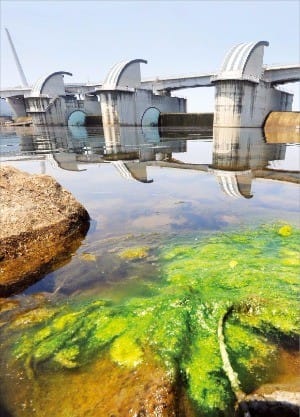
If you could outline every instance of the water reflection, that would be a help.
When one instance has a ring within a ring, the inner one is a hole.
[[[231,197],[238,198],[240,197],[249,198],[253,197],[251,190],[252,180],[255,176],[255,171],[266,169],[270,161],[281,160],[285,159],[286,145],[267,144],[264,139],[262,130],[258,128],[215,128],[213,136],[213,156],[209,171],[215,175],[223,192]]]
[[[158,127],[143,127],[131,128],[119,126],[108,126],[104,128],[105,151],[104,152],[105,159],[119,160],[123,159],[128,160],[136,160],[139,162],[170,159],[172,156],[172,152],[186,152],[186,141],[181,139],[164,144],[163,139],[160,135]]]
[[[279,170],[276,162],[285,160],[287,144],[281,143],[267,143],[260,128],[215,128],[213,132],[212,145],[212,158],[204,163],[197,163],[197,158],[201,159],[201,155],[196,152],[193,156],[193,163],[187,163],[179,159],[182,155],[188,153],[187,143],[203,140],[207,140],[207,136],[193,134],[192,139],[188,132],[175,138],[162,131],[157,127],[143,127],[133,128],[118,126],[107,126],[103,129],[71,126],[67,128],[41,127],[20,130],[17,134],[19,138],[19,150],[14,147],[7,152],[7,147],[2,154],[2,160],[7,160],[28,157],[41,160],[41,173],[46,172],[46,160],[54,167],[70,171],[81,171],[85,169],[82,165],[88,163],[105,163],[110,162],[124,179],[148,183],[153,182],[152,178],[148,178],[147,167],[155,166],[202,171],[207,172],[214,175],[220,185],[220,189],[228,196],[235,198],[249,198],[254,197],[251,190],[253,178],[266,178],[294,183],[299,181],[299,173],[289,170]],[[7,135],[7,143],[12,140],[12,135]]]
[[[283,160],[285,156],[286,145],[282,144],[267,144],[264,139],[262,130],[259,128],[215,128],[213,134],[213,156],[212,167],[215,168],[230,171],[240,171],[252,169],[265,168],[270,160]]]

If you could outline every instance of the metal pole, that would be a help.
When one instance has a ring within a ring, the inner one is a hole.
[[[14,57],[17,67],[22,83],[23,87],[27,87],[29,86],[24,73],[21,65],[15,48],[8,30],[9,29],[5,28],[7,35]]]

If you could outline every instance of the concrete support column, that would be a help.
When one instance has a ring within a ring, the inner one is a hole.
[[[120,128],[120,126],[115,124],[116,125],[111,125],[103,124],[105,143],[105,155],[116,154],[120,152],[121,152]]]
[[[63,97],[56,97],[52,98],[39,96],[41,97],[30,97],[26,98],[26,102],[27,114],[31,116],[32,118],[33,125],[63,126],[67,124],[67,108],[66,103]]]
[[[136,90],[122,90],[118,90],[104,91],[100,93],[100,97],[102,118],[103,125],[116,125],[118,124],[122,126],[136,126],[140,125],[140,120],[137,114],[137,110],[141,105],[144,111],[144,103],[140,103],[136,96]]]
[[[245,80],[221,80],[215,82],[216,87],[215,94],[215,105],[214,126],[219,127],[262,127],[265,119],[270,111],[284,111],[291,110],[292,100],[292,95],[288,93],[276,89],[269,83],[262,81],[256,83]]]
[[[101,109],[103,127],[104,126],[118,125],[120,122],[115,94],[113,91],[106,91],[100,93],[100,99]]]

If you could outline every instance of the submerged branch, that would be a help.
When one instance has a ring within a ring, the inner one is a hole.
[[[240,406],[243,408],[244,417],[251,417],[247,404],[244,402],[246,395],[241,388],[241,384],[239,380],[238,375],[233,369],[231,365],[224,338],[224,325],[227,318],[233,309],[232,304],[223,315],[219,319],[217,332],[219,344],[220,352],[223,364],[223,369],[227,376],[231,386],[232,391],[235,395],[237,403],[237,407]]]

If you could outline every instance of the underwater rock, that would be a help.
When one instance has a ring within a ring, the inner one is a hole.
[[[1,166],[0,172],[1,206],[0,255],[1,272],[0,277],[0,296],[6,296],[20,291],[40,278],[43,274],[52,270],[57,262],[65,262],[71,255],[72,251],[77,249],[89,226],[89,215],[85,209],[69,192],[64,189],[51,176],[41,175],[32,175],[20,171],[10,166]]]
[[[81,259],[88,262],[95,262],[97,258],[96,257],[94,254],[90,253],[84,253],[81,255]]]
[[[146,258],[148,256],[149,248],[150,247],[143,246],[142,247],[138,247],[128,248],[124,250],[120,253],[120,257],[123,259],[128,260],[133,260]]]
[[[1,391],[3,398],[3,406],[9,408],[14,416],[30,417],[34,415],[38,417],[60,417],[64,416],[81,417],[85,416],[94,417],[181,417],[186,416],[179,407],[176,387],[174,383],[156,363],[148,356],[147,364],[132,371],[125,367],[116,366],[107,356],[96,361],[90,366],[79,369],[72,369],[72,364],[67,360],[67,372],[45,372],[37,373],[34,379],[27,379],[26,375],[19,370],[11,375],[13,387],[17,385],[21,388],[14,392],[3,384],[2,375],[0,375]],[[18,382],[18,372],[22,379]],[[67,358],[60,358],[65,362]],[[187,417],[194,417],[191,413]]]
[[[10,311],[18,307],[19,305],[19,301],[17,300],[8,300],[3,298],[2,300],[0,297],[0,313],[1,313],[5,312]]]

